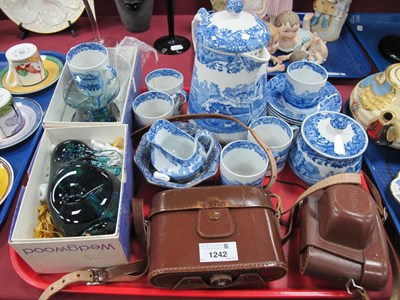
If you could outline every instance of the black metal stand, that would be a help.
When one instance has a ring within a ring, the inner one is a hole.
[[[18,26],[18,27],[21,32],[21,38],[22,40],[28,37],[30,33],[31,32],[23,27],[23,26],[21,22]]]
[[[30,33],[31,32],[27,29],[23,27],[22,23],[19,23],[18,27],[21,32],[21,38],[22,40],[28,37],[29,37]],[[68,20],[68,25],[69,25],[67,29],[73,38],[75,38],[76,37],[76,33],[73,26],[72,22]]]
[[[174,33],[174,20],[175,0],[166,0],[167,8],[168,26],[169,36],[164,36],[160,38],[155,41],[154,46],[159,52],[163,54],[174,55],[179,54],[184,52],[190,48],[190,41],[186,38],[182,36],[176,36]]]

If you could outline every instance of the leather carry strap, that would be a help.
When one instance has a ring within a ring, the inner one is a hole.
[[[389,237],[385,230],[386,240],[388,245],[389,255],[390,262],[392,270],[392,292],[390,300],[396,300],[400,299],[400,262],[397,256],[396,251]],[[374,199],[376,203],[376,206],[382,218],[383,222],[387,219],[387,214],[386,210],[383,206],[381,197],[379,191],[368,176],[364,174],[364,177],[369,190]],[[358,292],[362,297],[366,294],[365,290],[356,288]]]
[[[269,160],[269,165],[271,169],[271,175],[269,176],[269,180],[268,184],[263,187],[267,190],[270,190],[277,178],[277,174],[276,161],[273,154],[272,150],[267,146],[255,131],[236,118],[230,116],[218,114],[185,114],[181,115],[177,115],[165,119],[171,122],[176,121],[183,121],[201,119],[223,119],[232,121],[238,124],[245,129],[250,132],[259,145],[263,148],[267,155]],[[140,136],[147,132],[151,125],[147,126],[139,129],[132,133],[132,138]]]
[[[133,219],[135,231],[139,245],[140,251],[143,256],[143,258],[128,264],[105,268],[92,268],[85,270],[80,270],[69,273],[65,275],[47,287],[38,300],[45,300],[62,290],[70,284],[83,282],[89,285],[95,285],[113,282],[130,281],[135,281],[139,279],[147,272],[148,266],[148,248],[147,243],[149,236],[149,232],[147,222],[144,217],[143,208],[143,200],[138,198],[132,198],[132,208],[134,212],[134,217]]]

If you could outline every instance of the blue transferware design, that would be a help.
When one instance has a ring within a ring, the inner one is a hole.
[[[260,158],[268,163],[269,161],[267,156],[263,149],[257,144],[252,142],[246,141],[236,141],[235,143],[226,145],[223,152],[221,159],[222,160],[229,151],[233,149],[237,149],[238,148],[253,151],[251,152],[256,152],[260,157]],[[224,185],[242,185],[257,186],[261,186],[263,181],[264,177],[259,178],[255,180],[246,182],[245,183],[231,178],[226,177],[221,171],[221,183]]]
[[[327,82],[324,88],[320,91],[319,98],[320,98],[318,106],[311,108],[299,108],[292,105],[283,98],[283,92],[285,88],[285,79],[286,74],[279,74],[268,81],[267,86],[266,95],[268,103],[268,108],[275,112],[277,114],[284,117],[284,119],[290,123],[301,123],[306,117],[312,113],[320,111],[326,111],[339,112],[342,105],[342,99],[340,94],[336,88],[331,83]]]
[[[295,145],[289,154],[289,164],[295,174],[302,180],[311,185],[329,176],[342,173],[349,172],[357,173],[360,172],[362,163],[362,155],[366,149],[368,144],[368,139],[366,133],[360,125],[355,121],[347,116],[340,113],[326,112],[318,112],[309,116],[303,123],[301,133],[298,137]]]
[[[79,71],[71,70],[71,74],[74,80],[77,87],[84,95],[89,96],[99,95],[103,93],[105,89],[110,83],[117,75],[117,71],[113,67],[108,65],[101,69],[97,69],[85,70],[85,68]],[[108,59],[108,52],[107,48],[97,43],[82,43],[70,49],[66,57],[66,61],[71,64],[74,58],[82,52],[91,51],[101,52],[104,56],[104,60]]]
[[[265,24],[260,18],[254,17],[249,17],[250,14],[242,11],[243,6],[241,0],[229,0],[226,7],[228,10],[215,13],[210,13],[204,8],[200,8],[197,17],[200,19],[195,32],[195,37],[199,43],[210,49],[216,50],[227,53],[241,53],[248,52],[260,49],[262,46],[267,44],[270,38],[270,34]],[[226,20],[225,23],[220,21]],[[235,26],[231,25],[236,22]]]
[[[102,87],[102,93],[98,94],[84,93],[79,89],[74,79],[71,79],[66,85],[63,92],[64,101],[69,106],[86,115],[87,115],[89,122],[113,122],[117,121],[115,114],[112,111],[110,105],[116,98],[120,91],[120,83],[117,77],[115,76]]]
[[[210,155],[200,170],[192,176],[181,180],[175,180],[173,179],[166,181],[154,176],[154,172],[156,171],[152,165],[150,156],[151,146],[147,139],[147,132],[141,139],[135,153],[134,160],[137,166],[147,181],[152,184],[167,188],[185,188],[197,185],[204,181],[208,180],[216,174],[218,170],[221,149],[221,145],[216,141],[212,148],[210,141],[205,139],[201,141],[205,148],[206,153],[211,148],[211,152]],[[173,122],[173,124],[193,137],[194,137],[197,131],[202,130],[199,127],[189,123],[179,122]]]
[[[286,80],[284,94],[285,100],[295,107],[302,109],[313,108],[317,105],[318,101],[314,101],[320,94],[320,88],[317,90],[301,90],[305,88],[302,86],[300,91],[298,87],[293,86],[290,80]],[[305,61],[298,61],[289,65],[286,73],[290,72],[292,68],[299,71],[305,71],[310,70],[314,73],[320,75],[320,82],[326,81],[328,77],[327,71],[323,67],[318,64]]]
[[[149,73],[150,74],[146,75],[145,81],[147,82],[153,80],[154,78],[161,77],[173,77],[177,79],[182,79],[182,74],[173,69],[165,68],[161,69],[158,69],[155,73],[154,71]]]
[[[150,156],[153,167],[160,173],[176,180],[180,180],[190,178],[200,170],[210,155],[214,144],[214,138],[211,132],[203,129],[196,132],[195,136],[193,137],[170,122],[162,119],[153,123],[150,128],[147,135],[147,139],[151,146],[151,154]],[[207,152],[201,141],[207,139],[211,144]]]
[[[108,54],[108,52],[106,48],[100,44],[96,43],[92,43],[88,42],[90,43],[83,43],[76,46],[72,48],[71,49],[68,53],[66,59],[67,61],[71,61],[73,57],[82,52],[87,51],[93,50],[94,51],[99,51],[103,53],[103,54],[107,56]]]
[[[242,2],[238,0],[228,0],[227,10],[209,14],[203,7],[198,11],[192,23],[192,35],[196,53],[193,71],[188,108],[188,113],[192,114],[205,113],[211,113],[222,114],[235,117],[247,125],[255,118],[262,115],[266,108],[266,101],[265,97],[267,77],[266,69],[270,56],[265,46],[268,42],[270,37],[268,29],[262,20],[242,10]],[[241,138],[245,138],[246,132],[242,127],[232,121],[213,119],[194,120],[199,125],[215,133],[218,139],[227,142]]]

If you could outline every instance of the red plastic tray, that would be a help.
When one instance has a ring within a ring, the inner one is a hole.
[[[123,283],[116,283],[96,286],[74,285],[68,287],[64,290],[76,293],[105,294],[159,297],[182,297],[205,298],[256,298],[281,299],[286,298],[314,299],[329,298],[333,299],[344,298],[352,298],[353,296],[348,294],[344,287],[333,282],[322,279],[301,275],[299,271],[299,232],[298,227],[289,241],[284,246],[284,251],[289,267],[289,274],[280,280],[267,283],[263,288],[257,289],[198,290],[168,290],[155,288],[148,283],[145,276],[137,282]],[[279,175],[277,181],[271,190],[282,197],[284,209],[289,208],[296,198],[307,186],[294,175],[288,165]],[[42,290],[65,274],[39,274],[33,271],[10,246],[10,255],[13,266],[18,275],[29,284]],[[139,185],[138,194],[145,199],[145,212],[148,208],[148,202],[155,193],[163,189],[147,183],[139,173],[136,181]],[[368,294],[373,299],[388,299],[391,291],[391,276],[388,284],[384,290]],[[207,184],[218,184],[218,177],[216,176]],[[284,223],[287,216],[282,220],[282,231],[285,230]]]

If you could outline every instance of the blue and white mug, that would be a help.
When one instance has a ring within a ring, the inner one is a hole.
[[[174,114],[180,114],[183,104],[187,102],[188,95],[187,94],[183,87],[184,79],[182,73],[174,69],[166,68],[161,68],[152,71],[146,75],[145,80],[147,91],[159,91],[167,93],[177,101],[179,100],[180,105],[176,107]]]
[[[109,86],[117,76],[117,71],[109,64],[109,54],[107,48],[100,44],[92,42],[79,44],[71,48],[67,54],[66,61],[76,85],[82,93],[88,96],[96,96],[107,92]]]
[[[245,140],[237,140],[226,145],[222,150],[220,157],[220,161],[221,183],[224,185],[242,185],[261,186],[269,164],[269,160],[266,153],[264,151],[258,144]]]
[[[273,116],[266,116],[255,119],[251,122],[249,126],[251,128],[256,132],[263,141],[272,151],[276,161],[277,171],[278,173],[282,171],[285,167],[288,156],[290,150],[294,140],[298,133],[300,128],[297,126],[291,126],[285,121],[277,117]],[[253,137],[249,131],[247,139],[252,142],[257,143],[254,137]],[[267,171],[267,175],[269,175],[271,171]]]

